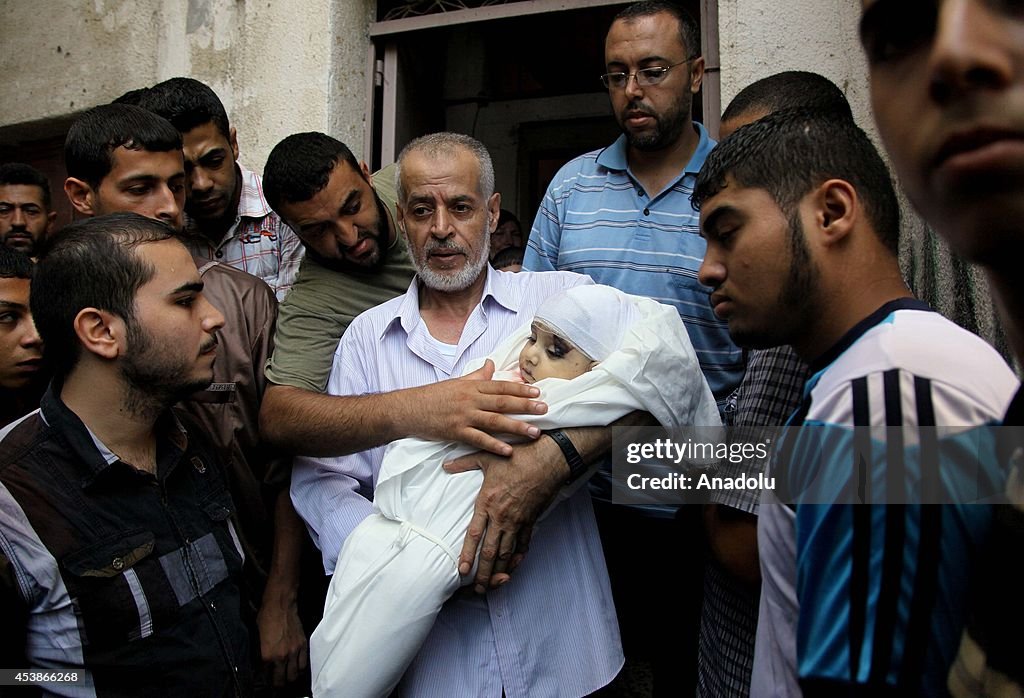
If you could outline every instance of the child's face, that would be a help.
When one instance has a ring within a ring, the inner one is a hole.
[[[545,329],[542,325],[534,322],[531,328],[531,334],[519,356],[519,365],[522,376],[526,383],[531,384],[544,378],[572,379],[588,371],[593,366],[597,364],[567,341]]]

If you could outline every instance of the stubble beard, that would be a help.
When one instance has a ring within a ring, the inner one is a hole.
[[[624,115],[619,121],[621,129],[625,135],[629,146],[639,151],[648,152],[661,150],[677,142],[691,118],[692,96],[687,88],[669,111],[660,115],[646,108],[641,104],[628,104],[625,111],[632,109],[639,109],[655,120],[655,127],[652,131],[636,134],[626,128]]]
[[[762,318],[762,326],[734,332],[730,329],[730,336],[737,345],[753,349],[763,349],[792,344],[806,334],[815,331],[814,319],[822,314],[818,293],[820,272],[811,258],[810,252],[798,213],[794,212],[789,221],[787,237],[790,254],[789,268],[771,317]]]
[[[172,405],[209,386],[212,380],[212,370],[210,379],[186,379],[190,367],[167,357],[150,336],[135,321],[127,322],[127,353],[120,370],[126,386],[122,402],[123,409],[131,414],[153,419]]]
[[[387,259],[387,248],[389,243],[388,226],[389,215],[386,206],[374,190],[373,192],[378,212],[378,219],[374,228],[366,231],[366,234],[360,233],[359,241],[365,238],[373,238],[376,242],[376,250],[370,257],[361,263],[355,263],[346,258],[338,259],[325,257],[319,254],[309,246],[305,246],[305,254],[313,259],[322,266],[333,271],[348,273],[355,272],[371,272],[380,268]]]

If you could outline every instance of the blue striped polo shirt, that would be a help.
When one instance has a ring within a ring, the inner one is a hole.
[[[701,124],[694,124],[700,136],[698,147],[682,172],[665,190],[652,196],[631,174],[627,160],[627,143],[624,135],[607,148],[579,156],[562,167],[552,181],[533,224],[523,266],[530,271],[566,270],[588,275],[598,283],[609,285],[628,293],[645,296],[676,307],[688,331],[702,369],[720,407],[742,378],[744,368],[743,353],[730,339],[726,323],[715,317],[708,301],[709,289],[698,282],[697,275],[707,246],[699,234],[699,213],[693,209],[690,198],[697,175],[715,144]]]

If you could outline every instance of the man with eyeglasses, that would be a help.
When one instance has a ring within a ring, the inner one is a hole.
[[[582,155],[566,164],[553,178],[533,225],[524,262],[526,270],[569,270],[590,275],[595,281],[674,305],[685,323],[706,378],[721,407],[743,376],[743,352],[730,340],[725,323],[714,316],[708,301],[708,291],[696,278],[706,247],[698,230],[699,217],[690,204],[693,183],[714,143],[701,124],[692,121],[692,102],[701,85],[704,72],[698,24],[671,1],[655,0],[628,5],[614,18],[605,40],[606,73],[600,76],[623,134],[609,147]],[[692,692],[695,681],[697,607],[681,610],[678,620],[648,617],[650,579],[673,579],[673,599],[699,597],[700,568],[695,557],[666,554],[699,534],[699,520],[686,533],[674,523],[675,507],[612,507],[610,467],[596,473],[590,484],[606,554],[628,659],[647,657],[654,661],[656,692]],[[657,643],[653,638],[667,630],[680,640],[674,643]],[[659,560],[652,570],[645,562]]]

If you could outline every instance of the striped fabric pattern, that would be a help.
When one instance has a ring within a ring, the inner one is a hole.
[[[943,694],[948,669],[955,653],[963,624],[971,563],[991,522],[991,508],[973,503],[840,505],[784,503],[767,491],[762,497],[758,536],[764,578],[751,695],[834,695],[856,689],[874,695]],[[826,448],[813,463],[824,472],[803,472],[801,465],[822,442],[804,430],[794,430],[771,465],[796,491],[812,477],[824,475],[861,496],[917,492],[929,496],[922,488],[937,487],[953,493],[978,464],[961,462],[940,451],[934,430],[921,427],[989,425],[998,421],[1018,386],[1015,376],[991,346],[913,300],[904,300],[888,303],[848,333],[812,370],[804,402],[790,424],[815,426],[842,435],[849,448]],[[997,482],[1002,475],[996,459],[982,460],[982,476]],[[850,427],[892,427],[884,444],[863,428],[849,435]],[[917,462],[939,469],[919,472]],[[861,460],[856,452],[873,454],[870,460]]]
[[[750,588],[733,578],[712,559],[706,568],[699,640],[698,665],[699,696],[743,698],[749,694],[758,614],[759,590]],[[726,405],[725,423],[732,428],[733,438],[740,442],[762,438],[761,427],[782,426],[801,403],[804,385],[809,375],[808,367],[788,345],[750,352],[743,380]],[[761,492],[755,489],[714,490],[710,498],[712,502],[756,515],[759,510]],[[722,472],[728,476],[755,476],[767,467],[766,462],[755,457],[738,464],[722,463]]]
[[[524,268],[535,271],[566,270],[589,275],[595,282],[612,286],[628,293],[650,297],[677,309],[689,333],[707,381],[720,405],[739,383],[743,373],[743,353],[729,338],[726,323],[714,316],[708,301],[709,290],[698,282],[697,275],[707,246],[699,234],[699,215],[689,201],[698,172],[715,144],[698,122],[699,142],[693,157],[678,177],[661,192],[646,192],[628,170],[625,135],[605,149],[584,154],[569,162],[554,176],[535,219],[524,261]]]
[[[583,489],[564,502],[537,525],[527,557],[510,582],[482,597],[459,593],[444,606],[421,651],[403,679],[398,692],[408,696],[557,697],[587,695],[609,682],[622,666],[623,658],[613,603],[589,495]],[[483,298],[468,319],[453,358],[436,347],[420,317],[416,280],[407,293],[356,317],[339,344],[327,390],[328,394],[362,394],[422,385],[460,375],[470,360],[486,355],[506,336],[533,317],[535,310],[548,296],[590,280],[567,272],[506,274],[489,268]],[[297,458],[293,465],[292,498],[323,553],[326,571],[332,571],[342,544],[353,528],[371,511],[370,500],[384,448],[376,448],[350,456],[330,459]]]
[[[297,235],[279,217],[270,207],[264,196],[261,177],[236,162],[242,181],[242,188],[235,222],[217,245],[198,233],[188,238],[189,246],[193,253],[205,260],[220,262],[258,277],[268,284],[274,291],[278,301],[283,300],[295,280],[305,249]],[[190,221],[186,222],[186,231],[195,224]]]

